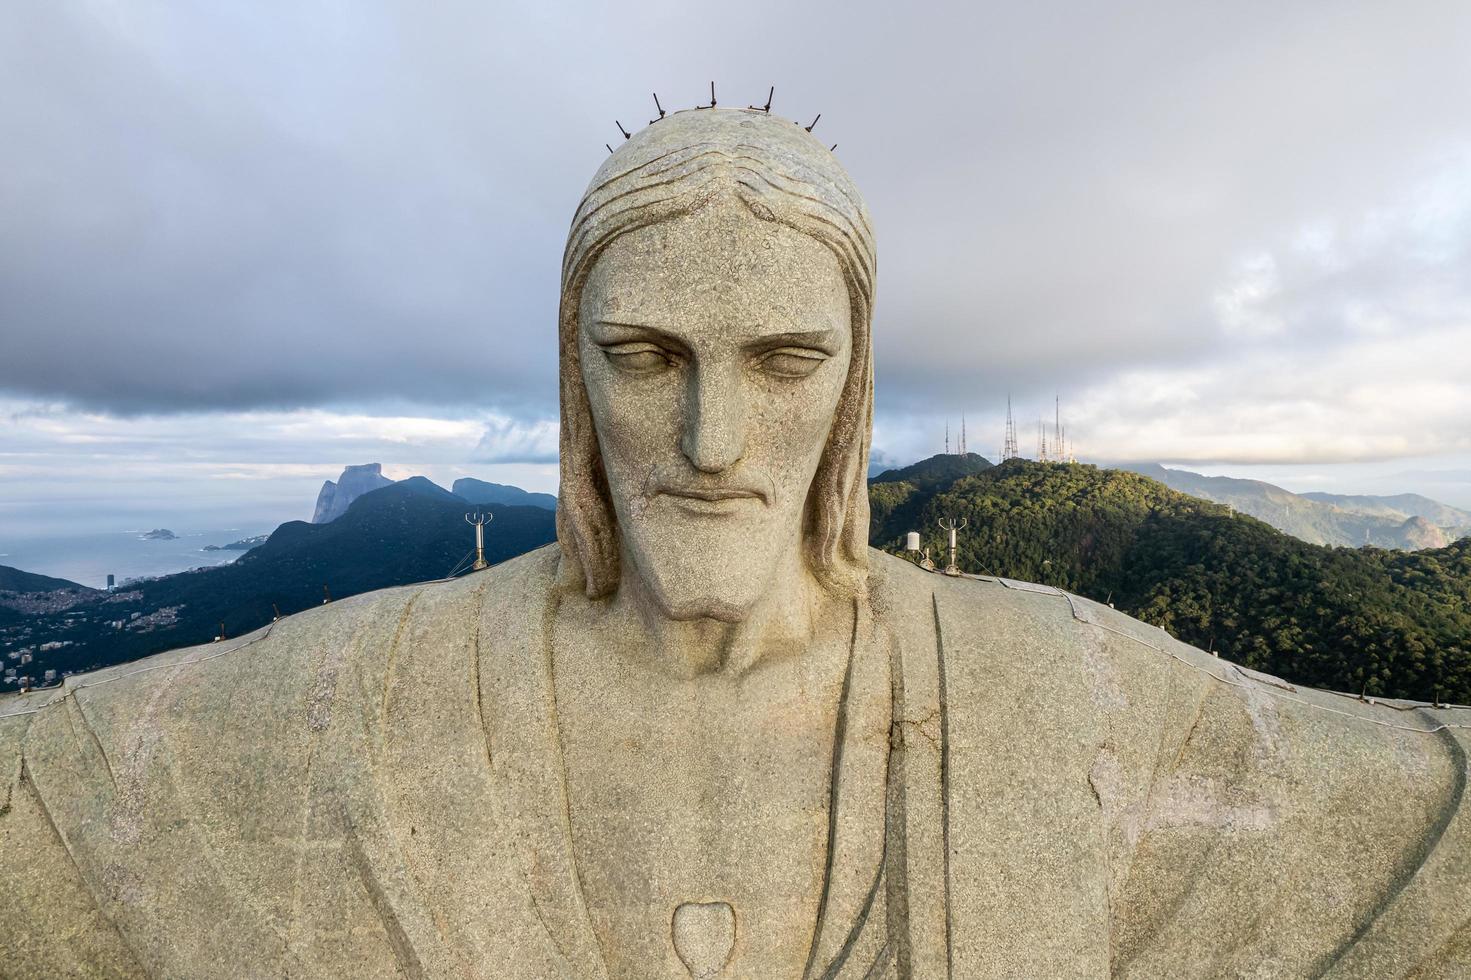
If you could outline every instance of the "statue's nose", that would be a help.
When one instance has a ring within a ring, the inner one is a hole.
[[[688,391],[686,419],[680,447],[691,464],[700,472],[715,473],[728,469],[741,459],[745,450],[745,418],[744,401],[734,372],[703,369],[696,371]]]

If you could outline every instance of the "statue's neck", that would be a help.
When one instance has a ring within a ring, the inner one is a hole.
[[[732,623],[710,618],[679,620],[668,617],[628,562],[623,580],[611,601],[610,612],[658,665],[672,676],[689,678],[718,672],[738,676],[766,661],[798,655],[810,646],[815,628],[833,599],[806,567],[796,549],[780,564],[771,584],[741,620]]]

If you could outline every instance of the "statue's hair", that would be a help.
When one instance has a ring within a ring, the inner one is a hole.
[[[732,195],[760,219],[781,223],[821,242],[837,257],[848,287],[851,313],[851,357],[847,377],[804,510],[804,554],[811,570],[825,583],[853,593],[862,590],[866,581],[869,511],[866,482],[873,404],[871,330],[876,258],[870,219],[856,187],[831,152],[800,126],[757,110],[715,108],[683,111],[651,124],[621,145],[596,172],[573,218],[564,255],[559,322],[561,423],[560,438],[561,482],[556,529],[567,573],[594,599],[615,591],[621,571],[617,525],[580,364],[577,321],[583,287],[600,254],[621,235],[693,212],[720,195]]]

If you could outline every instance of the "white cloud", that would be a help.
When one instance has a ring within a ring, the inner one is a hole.
[[[1260,340],[1280,333],[1284,327],[1283,320],[1265,309],[1279,293],[1280,285],[1276,261],[1270,253],[1261,252],[1242,260],[1236,279],[1226,289],[1216,294],[1213,304],[1216,316],[1224,331],[1231,337],[1251,341]]]
[[[486,419],[472,458],[482,463],[557,463],[559,456],[559,426],[555,420],[539,420],[529,424],[507,417]]]
[[[69,410],[58,406],[12,400],[0,403],[6,438],[0,446],[0,535],[33,535],[48,527],[114,528],[123,513],[133,522],[152,514],[155,527],[183,521],[252,520],[266,525],[308,517],[321,481],[336,477],[344,465],[380,461],[391,479],[423,474],[447,487],[461,475],[517,484],[531,490],[556,492],[556,466],[545,464],[541,447],[554,424],[544,420],[524,424],[496,414],[480,413],[455,418],[315,409],[127,417]],[[504,450],[496,460],[483,460],[482,444],[490,431],[498,434]],[[534,459],[515,455],[516,445],[537,449]]]

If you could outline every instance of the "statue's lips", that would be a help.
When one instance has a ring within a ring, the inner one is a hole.
[[[757,490],[742,488],[714,488],[666,487],[661,489],[660,495],[667,497],[672,504],[691,513],[702,514],[724,514],[731,513],[750,503],[765,503],[765,495]]]

